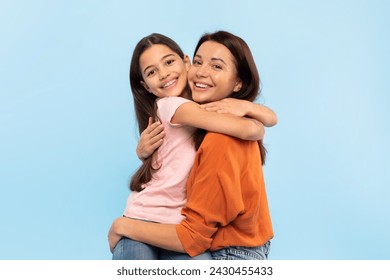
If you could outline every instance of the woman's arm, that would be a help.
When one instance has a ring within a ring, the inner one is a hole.
[[[265,106],[245,100],[243,100],[232,98],[226,98],[218,101],[200,105],[202,109],[219,113],[228,113],[239,116],[246,116],[260,121],[263,125],[267,127],[271,127],[277,124],[277,117],[275,113],[269,108]]]
[[[230,135],[245,140],[261,140],[264,136],[264,127],[262,123],[254,119],[244,117],[240,117],[230,114],[220,114],[202,109],[201,109],[200,105],[194,102],[187,102],[178,107],[171,121],[173,123],[181,124],[203,129],[210,131]]]
[[[152,245],[158,247],[173,251],[186,253],[180,241],[176,232],[176,225],[170,224],[162,224],[156,223],[137,220],[124,217],[120,217],[115,220],[112,225],[109,232],[108,239],[111,252],[112,252],[116,245],[123,236],[134,240]]]
[[[134,240],[177,252],[185,252],[192,256],[199,254],[210,248],[213,237],[219,226],[223,227],[229,224],[245,209],[241,197],[237,188],[240,184],[240,169],[237,168],[239,160],[235,157],[236,151],[242,148],[242,141],[220,134],[209,134],[207,149],[202,149],[202,162],[195,165],[188,180],[188,194],[186,207],[182,211],[186,217],[179,225],[153,223],[121,217],[114,221],[109,232],[108,238],[111,251],[123,236]],[[245,162],[246,155],[251,147],[244,145],[247,149],[240,153],[242,162]]]

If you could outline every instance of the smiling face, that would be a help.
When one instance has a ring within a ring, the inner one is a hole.
[[[236,67],[234,62],[234,58],[228,49],[222,44],[211,41],[205,41],[199,48],[194,57],[192,66],[188,72],[188,78],[192,93],[193,100],[199,103],[205,103],[220,100],[229,96],[234,92],[238,92],[243,84],[237,75]]]
[[[187,82],[187,72],[190,65],[188,57],[186,55],[183,60],[178,54],[165,45],[159,44],[155,44],[143,52],[139,59],[143,80],[141,83],[145,88],[148,91],[158,97],[179,96],[182,94]]]

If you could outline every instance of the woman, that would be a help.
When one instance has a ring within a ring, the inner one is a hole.
[[[265,157],[265,150],[261,142],[246,141],[222,134],[208,132],[205,136],[201,134],[198,143],[199,148],[187,184],[187,205],[181,212],[186,218],[179,224],[152,223],[126,218],[119,218],[113,223],[109,233],[109,241],[111,250],[123,236],[169,250],[187,253],[193,257],[209,249],[214,259],[266,259],[269,251],[269,242],[273,235],[272,225],[269,212],[262,169]],[[227,32],[220,31],[215,33],[203,35],[196,48],[192,66],[188,73],[193,100],[200,103],[206,103],[229,97],[253,101],[259,93],[260,79],[250,49],[242,39]],[[234,90],[227,93],[227,86],[235,84]]]

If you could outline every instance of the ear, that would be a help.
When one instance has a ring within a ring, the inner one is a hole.
[[[143,81],[140,81],[141,85],[150,93],[151,93],[150,90],[149,86]]]
[[[241,90],[242,86],[242,80],[238,78],[236,82],[234,87],[233,92],[237,92]]]
[[[183,61],[184,61],[187,72],[190,68],[191,64],[191,63],[190,59],[188,55],[184,55]]]

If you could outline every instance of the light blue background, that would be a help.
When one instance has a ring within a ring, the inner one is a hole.
[[[111,259],[107,242],[107,232],[113,219],[121,215],[129,192],[127,186],[131,174],[139,163],[135,154],[137,133],[128,79],[129,62],[133,48],[140,38],[156,31],[174,38],[191,57],[197,40],[203,33],[224,29],[243,37],[251,47],[262,79],[263,96],[259,101],[276,110],[280,124],[267,130],[265,142],[268,150],[268,160],[264,169],[275,233],[270,259],[390,259],[390,179],[389,83],[390,63],[389,17],[390,7],[387,1],[180,1],[41,1],[0,1],[0,259]]]

